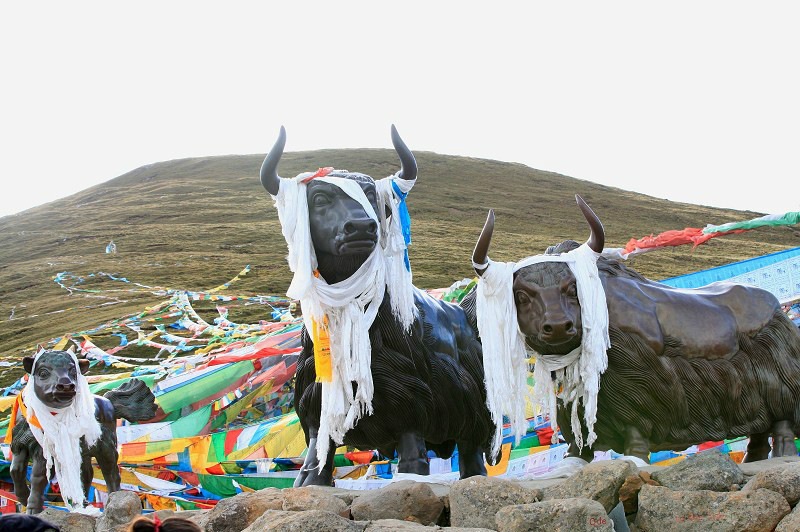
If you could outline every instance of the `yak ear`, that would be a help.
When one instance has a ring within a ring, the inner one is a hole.
[[[30,374],[32,372],[34,361],[34,357],[28,356],[27,356],[23,358],[23,367],[26,373]]]
[[[90,365],[90,361],[86,359],[81,359],[77,361],[79,362],[78,363],[81,374],[85,375],[89,369]]]

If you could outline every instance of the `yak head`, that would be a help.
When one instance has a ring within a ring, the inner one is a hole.
[[[23,357],[23,364],[25,371],[35,377],[34,382],[34,391],[39,400],[48,407],[61,409],[71,405],[77,393],[77,371],[71,353],[64,351],[46,351],[41,353],[36,361],[34,374],[34,357]],[[89,361],[81,358],[78,365],[81,373],[85,374],[89,367]]]
[[[581,310],[577,293],[576,280],[567,264],[556,262],[545,262],[522,267],[514,274],[513,293],[519,327],[529,347],[541,354],[566,354],[580,346],[582,337]],[[590,227],[591,234],[587,244],[598,253],[602,251],[604,243],[604,231],[600,220],[579,195],[575,197]],[[491,210],[473,254],[474,264],[485,264],[494,225],[494,214]],[[547,249],[546,254],[561,254],[579,246],[575,241],[567,241]],[[476,268],[477,274],[482,275],[486,269]]]
[[[331,284],[345,279],[354,273],[370,255],[378,244],[379,225],[367,213],[362,205],[338,187],[322,181],[311,179],[306,188],[310,231],[320,273],[325,280]],[[278,139],[262,164],[260,175],[262,184],[271,195],[278,195],[281,179],[277,173],[277,167],[283,152],[286,140],[285,128],[281,127]],[[392,142],[401,162],[400,178],[413,181],[417,173],[417,166],[414,156],[398,134],[396,127],[391,126]],[[375,181],[369,175],[341,170],[335,170],[326,176],[345,178],[358,183],[377,214],[379,209]]]

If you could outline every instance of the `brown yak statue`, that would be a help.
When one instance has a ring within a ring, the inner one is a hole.
[[[591,448],[578,449],[570,424],[569,410],[560,398],[557,403],[559,427],[570,446],[569,455],[591,460],[594,451],[612,450],[647,459],[649,451],[680,450],[703,442],[750,436],[745,461],[766,459],[770,450],[768,438],[772,436],[772,456],[797,455],[794,440],[800,426],[800,332],[781,311],[777,298],[763,289],[720,281],[698,289],[678,289],[647,279],[616,260],[600,256],[596,263],[607,301],[611,347],[607,352],[608,366],[601,377],[594,428],[598,438]],[[519,329],[525,337],[526,347],[540,354],[565,355],[582,344],[581,310],[571,269],[562,262],[545,262],[522,267],[514,273],[513,291]],[[578,195],[577,201],[592,230],[588,246],[598,253],[603,252],[604,228],[596,215]],[[494,212],[490,213],[472,256],[476,265],[485,264],[494,224]],[[562,254],[578,247],[578,242],[567,241],[547,249],[546,254]],[[462,304],[473,308],[469,313],[474,321],[475,292]],[[487,271],[476,267],[479,275]]]

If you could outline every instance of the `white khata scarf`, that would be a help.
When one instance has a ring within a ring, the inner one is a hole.
[[[327,176],[333,169],[323,169],[316,173],[303,173],[292,179],[281,179],[278,196],[273,196],[289,251],[288,262],[294,275],[287,293],[288,297],[301,300],[304,323],[315,344],[315,362],[320,368],[319,348],[329,352],[324,363],[329,372],[329,378],[316,378],[322,384],[322,406],[317,448],[320,469],[324,468],[330,439],[341,445],[347,431],[353,428],[361,417],[372,413],[373,385],[371,371],[371,347],[368,333],[387,289],[389,293],[392,311],[407,331],[416,317],[411,273],[406,262],[406,241],[403,234],[399,212],[403,197],[413,186],[416,181],[405,180],[394,175],[375,182],[379,209],[376,213],[358,182],[350,179]],[[362,205],[367,215],[380,225],[377,247],[360,268],[349,278],[332,285],[316,275],[317,263],[309,226],[306,184],[310,179],[317,179],[336,186]],[[385,206],[390,208],[391,217],[387,219]],[[352,382],[357,383],[357,391],[353,393]],[[395,186],[402,196],[395,195]]]
[[[571,425],[578,447],[584,446],[578,410],[579,398],[584,405],[584,418],[588,431],[587,444],[591,446],[597,437],[593,429],[596,417],[600,377],[607,367],[607,351],[611,346],[608,331],[608,307],[596,263],[599,255],[585,244],[563,255],[540,255],[529,257],[517,263],[489,261],[475,268],[487,268],[479,280],[477,295],[477,319],[482,345],[487,394],[487,404],[496,427],[491,453],[496,456],[502,444],[503,415],[509,416],[512,433],[517,441],[526,433],[525,400],[528,396],[527,379],[527,357],[529,353],[536,357],[534,376],[535,381],[533,403],[541,406],[544,413],[549,416],[555,439],[557,397],[572,408]],[[581,309],[582,333],[581,346],[566,355],[540,355],[527,347],[524,336],[519,329],[513,291],[513,274],[521,268],[543,262],[565,262],[576,278],[578,296]],[[555,381],[550,375],[555,372]]]
[[[94,513],[99,514],[99,510],[92,506],[84,508],[85,499],[81,476],[81,462],[80,438],[84,437],[88,446],[93,446],[101,435],[101,427],[95,416],[95,405],[94,396],[90,391],[86,377],[82,374],[75,353],[68,351],[74,362],[77,374],[75,398],[70,406],[60,409],[55,409],[45,405],[37,396],[34,389],[37,362],[44,351],[40,351],[36,354],[28,382],[22,392],[22,398],[26,408],[26,417],[33,435],[42,448],[46,464],[48,479],[54,467],[64,502],[70,511],[90,514]],[[31,421],[34,416],[41,428]]]

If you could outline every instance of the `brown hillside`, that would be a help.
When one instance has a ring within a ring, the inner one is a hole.
[[[187,159],[151,164],[61,200],[0,219],[0,356],[18,355],[20,349],[136,311],[160,298],[118,292],[116,302],[107,294],[69,294],[51,281],[56,272],[69,271],[85,275],[97,271],[115,273],[144,284],[193,289],[215,287],[251,264],[254,271],[235,285],[230,293],[284,293],[289,281],[285,243],[280,233],[276,212],[257,177],[263,155],[246,155]],[[492,250],[494,259],[513,259],[542,251],[548,245],[566,239],[585,240],[588,229],[574,201],[574,193],[580,193],[605,222],[608,246],[621,246],[630,238],[664,230],[746,219],[758,214],[676,203],[509,163],[419,152],[420,181],[409,196],[414,243],[410,254],[417,286],[428,288],[444,286],[471,274],[469,255],[490,206],[496,209],[497,223]],[[688,247],[654,253],[634,261],[634,267],[656,280],[800,245],[800,229],[776,228],[716,239],[692,252]],[[279,170],[286,176],[331,165],[384,178],[399,167],[394,151],[360,149],[286,153]],[[119,254],[106,256],[103,248],[113,238]],[[263,309],[249,306],[247,319],[258,318]],[[125,288],[119,284],[94,282],[94,286],[106,289]]]

